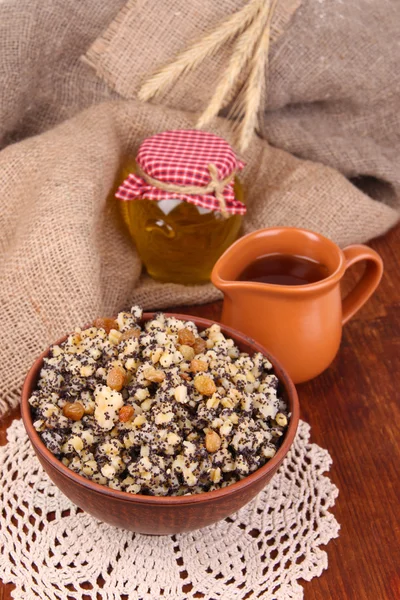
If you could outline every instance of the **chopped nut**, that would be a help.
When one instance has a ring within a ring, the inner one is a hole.
[[[153,382],[158,383],[162,382],[165,378],[165,374],[162,370],[157,370],[153,367],[149,367],[145,369],[144,368],[143,374],[145,378],[149,381]]]
[[[134,415],[134,409],[133,407],[129,405],[124,405],[119,411],[119,421],[124,423],[130,421]]]
[[[82,365],[84,366],[80,368],[80,371],[81,377],[90,377],[93,375],[94,371],[94,366],[92,365]]]
[[[272,458],[276,453],[276,452],[275,448],[269,446],[265,446],[262,450],[262,455],[267,458]]]
[[[101,471],[102,475],[108,479],[112,479],[114,476],[116,472],[116,470],[113,466],[109,464],[105,464],[102,468]]]
[[[237,425],[239,421],[239,417],[237,413],[233,413],[229,415],[228,419],[235,425]]]
[[[200,393],[204,395],[211,396],[216,390],[216,386],[213,380],[209,376],[205,375],[198,375],[194,381],[194,386]]]
[[[125,370],[121,367],[115,365],[109,372],[107,376],[107,386],[114,390],[119,391],[123,388],[126,382],[126,374]]]
[[[138,388],[140,389],[136,390],[135,395],[134,394],[135,399],[139,401],[143,401],[144,400],[150,396],[149,392],[147,388]]]
[[[184,328],[178,331],[178,339],[180,344],[183,345],[193,346],[195,342],[196,338],[192,331],[188,328]]]
[[[221,446],[222,441],[219,435],[215,431],[211,430],[210,430],[206,433],[205,440],[205,444],[206,448],[209,453],[213,453],[219,450]]]
[[[167,440],[168,444],[173,445],[177,445],[181,440],[180,436],[173,432],[169,432],[167,436]]]
[[[217,409],[219,405],[220,401],[220,399],[218,395],[217,394],[213,394],[207,401],[206,405],[207,407],[207,409]]]
[[[73,435],[68,441],[68,442],[79,454],[83,447],[83,440],[77,435]]]
[[[143,414],[139,414],[134,420],[133,423],[136,427],[140,427],[146,423],[146,418]]]
[[[138,364],[136,360],[134,358],[130,358],[126,360],[125,364],[125,368],[129,371],[131,371],[137,368]]]
[[[180,346],[179,347],[179,351],[182,355],[185,361],[190,361],[194,358],[195,354],[195,353],[194,349],[190,346],[185,344]]]
[[[180,385],[175,388],[174,392],[174,396],[177,402],[184,403],[187,401],[187,387],[184,385]]]
[[[200,354],[205,350],[206,346],[206,341],[199,337],[196,337],[194,342],[193,347],[195,354],[196,355]]]
[[[229,435],[232,430],[233,426],[233,423],[229,420],[228,420],[224,422],[224,423],[220,428],[219,430],[221,435],[222,435],[225,437]]]
[[[151,407],[154,402],[154,400],[150,398],[143,401],[140,407],[143,410],[141,411],[146,411],[150,410]]]
[[[174,413],[172,412],[169,412],[165,413],[160,413],[156,414],[155,419],[155,423],[158,424],[162,424],[170,422],[173,418],[174,417]]]
[[[141,458],[142,457],[149,457],[150,453],[150,449],[148,445],[143,445],[145,446],[141,446],[140,451]]]
[[[118,324],[114,319],[110,318],[97,318],[94,322],[94,327],[104,329],[108,334],[113,329],[118,329]]]
[[[109,333],[108,339],[111,344],[116,345],[120,342],[122,335],[122,333],[115,329],[111,329],[111,330]]]
[[[120,340],[123,341],[132,338],[139,338],[141,332],[140,328],[137,327],[129,329],[121,334],[121,336]]]
[[[232,408],[234,405],[233,399],[226,397],[221,400],[221,405],[225,408]]]
[[[95,460],[91,460],[85,462],[83,467],[82,470],[86,475],[91,476],[98,470],[97,464]]]
[[[83,406],[81,403],[77,402],[72,403],[68,402],[64,405],[63,410],[63,412],[64,416],[72,420],[77,421],[81,420],[83,416],[85,411]]]
[[[249,383],[253,383],[255,382],[255,378],[252,372],[250,371],[249,370],[246,374],[246,378]]]
[[[282,427],[285,427],[287,424],[288,423],[287,418],[283,413],[277,413],[275,417],[275,420],[278,425]]]
[[[187,381],[191,381],[191,377],[187,373],[181,372],[180,373],[180,377],[183,379]]]
[[[212,482],[217,483],[222,479],[221,469],[218,467],[214,469],[211,469],[210,474],[210,478]]]
[[[172,352],[167,352],[167,351],[163,353],[160,358],[159,361],[162,367],[166,368],[170,367],[173,362],[174,358],[174,356]]]
[[[100,349],[96,348],[92,348],[90,349],[90,353],[91,357],[95,360],[97,360],[101,357],[102,353]]]
[[[85,405],[84,410],[85,414],[90,415],[91,415],[94,413],[95,407],[95,403],[94,401],[90,401]]]
[[[161,348],[157,348],[153,354],[152,353],[151,359],[153,364],[156,364],[159,360],[162,354],[162,350]]]
[[[197,359],[193,359],[190,364],[190,370],[194,373],[199,372],[203,372],[208,370],[208,362]]]

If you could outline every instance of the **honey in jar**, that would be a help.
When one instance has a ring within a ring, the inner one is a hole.
[[[199,284],[209,281],[212,268],[219,257],[238,236],[245,207],[243,190],[237,175],[244,166],[226,141],[211,133],[189,130],[166,131],[148,138],[141,144],[136,159],[125,163],[122,174],[123,182],[116,193],[123,217],[149,275],[159,281],[186,284]]]

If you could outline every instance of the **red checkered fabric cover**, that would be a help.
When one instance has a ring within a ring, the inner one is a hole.
[[[136,162],[147,175],[161,182],[182,186],[194,185],[203,187],[208,185],[211,179],[208,164],[214,164],[218,172],[218,179],[225,179],[234,171],[239,171],[244,167],[244,163],[238,159],[230,145],[223,139],[211,133],[194,130],[177,130],[163,132],[146,139],[141,145],[136,158]],[[131,173],[119,188],[116,194],[118,199],[127,201],[142,198],[158,201],[166,199],[180,199],[199,206],[213,210],[220,210],[220,204],[214,193],[199,195],[166,191],[151,185],[138,175]],[[233,181],[224,188],[223,193],[227,211],[231,214],[245,214],[246,206],[235,198],[233,188]]]

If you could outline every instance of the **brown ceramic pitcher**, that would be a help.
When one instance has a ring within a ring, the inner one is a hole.
[[[364,245],[351,245],[342,250],[330,240],[314,232],[296,228],[279,227],[259,230],[245,236],[238,240],[223,254],[215,265],[212,274],[212,283],[225,294],[221,322],[241,331],[262,344],[281,361],[295,383],[304,382],[318,375],[331,364],[339,348],[343,326],[363,305],[377,288],[383,273],[383,262],[375,251]],[[275,253],[304,257],[325,265],[328,276],[314,283],[292,286],[237,280],[244,269],[259,257]],[[347,268],[359,261],[367,261],[364,275],[345,299],[341,300],[340,281]]]

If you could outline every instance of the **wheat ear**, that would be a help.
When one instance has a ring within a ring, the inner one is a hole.
[[[210,122],[221,110],[229,92],[232,88],[240,75],[246,67],[252,56],[257,42],[262,34],[268,18],[270,1],[266,0],[261,12],[238,38],[228,66],[221,78],[220,82],[217,87],[214,94],[207,107],[200,117],[196,127],[201,128]]]
[[[138,94],[139,99],[143,101],[147,101],[161,94],[185,72],[193,69],[207,57],[212,55],[223,45],[247,28],[250,23],[254,20],[264,5],[265,0],[252,0],[250,2],[211,32],[203,38],[199,40],[186,50],[176,56],[174,61],[154,73],[141,87]]]
[[[253,58],[250,73],[241,95],[243,101],[238,106],[238,111],[239,117],[242,113],[244,118],[238,123],[238,143],[240,151],[244,151],[248,146],[251,140],[253,134],[257,126],[258,118],[258,114],[265,83],[265,75],[268,62],[268,54],[269,48],[271,23],[274,11],[277,4],[278,0],[273,0],[270,4],[267,20],[264,31],[257,44]]]

